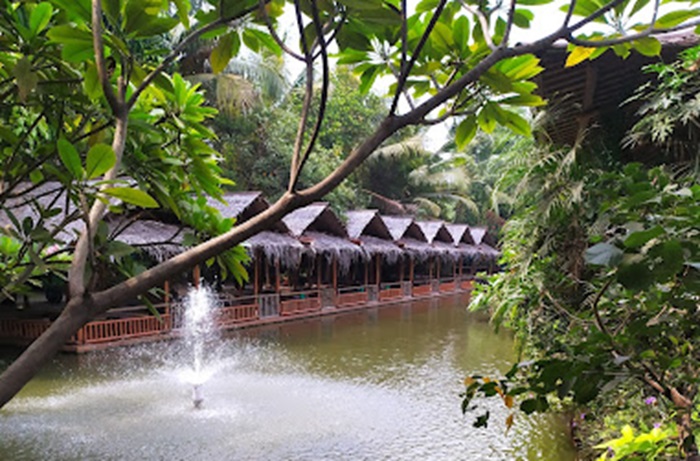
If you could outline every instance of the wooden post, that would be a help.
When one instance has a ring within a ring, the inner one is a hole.
[[[457,261],[459,260],[453,260],[453,281],[457,279]]]
[[[338,290],[338,264],[337,257],[333,255],[332,268],[332,272],[333,286],[334,292],[337,296]]]
[[[412,257],[409,260],[409,280],[411,284],[411,288],[413,286],[414,276],[414,261]]]
[[[429,280],[432,281],[433,279],[433,270],[434,260],[432,256],[431,256],[429,260]]]
[[[376,256],[376,261],[375,265],[376,269],[376,283],[379,291],[381,288],[381,258],[380,260],[381,256],[382,255],[378,254]]]
[[[463,272],[463,265],[462,256],[460,255],[458,259],[459,267],[459,277],[460,281],[462,280]]]
[[[403,282],[404,274],[404,262],[403,257],[400,258],[399,267],[399,281],[402,282]]]
[[[364,283],[365,287],[369,285],[369,262],[367,261],[365,261],[364,266]]]
[[[192,275],[193,275],[194,282],[193,284],[195,288],[199,288],[200,284],[201,271],[199,265],[195,265],[193,269]]]
[[[317,289],[320,291],[322,283],[322,265],[323,261],[321,255],[317,255]]]
[[[169,314],[170,302],[170,287],[169,280],[164,281],[164,292],[165,314]]]
[[[439,283],[440,279],[441,273],[441,267],[442,259],[441,261],[440,257],[436,257],[436,277]]]
[[[280,279],[280,265],[279,260],[275,260],[275,274],[276,278],[275,282],[276,286],[275,287],[276,293],[280,293],[281,280]]]
[[[260,273],[259,275],[260,269],[259,267],[260,263],[260,253],[256,250],[253,255],[254,259],[254,294],[256,297],[259,293],[259,285]]]

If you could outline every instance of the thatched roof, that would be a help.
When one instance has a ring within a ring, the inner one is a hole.
[[[354,210],[345,212],[347,230],[349,238],[357,239],[363,236],[374,236],[383,239],[392,240],[392,236],[389,230],[379,214],[378,210]]]
[[[318,202],[298,209],[288,214],[282,219],[284,223],[288,228],[293,236],[299,237],[308,231],[324,232],[328,234],[343,237],[347,237],[347,232],[342,222],[330,208],[329,204],[324,202]]]
[[[475,244],[469,231],[469,226],[465,224],[446,224],[445,226],[448,231],[451,235],[455,246],[459,245],[460,243],[471,244]]]
[[[400,247],[391,240],[387,240],[372,236],[363,236],[360,240],[361,247],[369,257],[375,256],[376,254],[382,255],[383,260],[390,264],[395,264],[403,256],[404,252]]]
[[[178,226],[151,220],[139,220],[131,223],[117,234],[115,240],[117,240],[138,248],[159,262],[164,261],[186,250],[182,244],[184,234],[186,229]],[[113,222],[109,224],[113,230],[119,226],[119,222]]]
[[[303,254],[309,252],[309,249],[295,238],[288,234],[284,233],[268,231],[263,231],[242,242],[242,245],[248,249],[250,255],[253,257],[255,252],[260,252],[270,261],[275,262],[279,262],[282,267],[293,269],[298,268]]]
[[[42,212],[50,208],[61,210],[56,215],[44,218],[44,226],[51,234],[71,214],[77,210],[71,201],[67,201],[65,188],[61,183],[52,181],[38,186],[28,182],[19,184],[14,192],[13,197],[0,204],[0,227],[7,228],[14,228],[12,221],[6,210],[7,210],[21,223],[29,216],[35,225],[40,218]],[[61,231],[56,234],[56,239],[68,243],[74,240],[83,227],[83,220],[72,220]]]
[[[446,228],[443,221],[416,221],[417,224],[423,232],[429,243],[433,243],[437,241],[448,243],[454,243],[452,236]]]
[[[346,273],[349,269],[353,262],[362,261],[366,260],[367,255],[363,249],[358,245],[345,238],[332,235],[321,232],[311,231],[307,231],[302,238],[302,241],[308,244],[314,253],[324,256],[329,262],[336,258],[341,273]]]
[[[208,205],[218,210],[224,218],[235,218],[237,223],[242,223],[248,220],[269,208],[269,202],[262,196],[262,192],[256,191],[244,191],[242,192],[225,192],[223,195],[223,202],[210,197],[207,200]],[[277,221],[272,229],[282,232],[289,232],[283,221]]]
[[[388,216],[382,215],[381,217],[389,231],[393,239],[397,241],[402,239],[409,238],[419,241],[427,242],[427,238],[419,226],[415,222],[413,218],[408,216]]]

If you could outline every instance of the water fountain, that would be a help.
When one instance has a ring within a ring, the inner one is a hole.
[[[219,342],[215,319],[215,311],[218,301],[212,290],[203,284],[191,289],[184,301],[184,322],[183,329],[185,340],[192,354],[192,372],[184,375],[185,379],[188,379],[192,387],[192,396],[194,408],[200,409],[204,401],[203,386],[207,379],[211,376],[211,372],[207,372],[206,366],[207,354],[211,354],[217,350],[213,343]],[[207,344],[213,345],[208,349]]]

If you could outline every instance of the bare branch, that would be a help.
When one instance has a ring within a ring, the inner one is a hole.
[[[273,26],[272,22],[265,8],[265,0],[260,0],[259,5],[259,10],[265,21],[268,31],[271,36],[282,50],[290,56],[295,59],[303,62],[305,60],[304,56],[297,53],[285,44],[283,40],[279,36],[276,30]]]
[[[292,157],[288,190],[292,192],[297,182],[297,177],[299,173],[299,166],[301,162],[301,152],[303,144],[303,140],[313,96],[313,85],[314,75],[312,51],[310,49],[304,34],[304,27],[299,0],[295,0],[295,12],[298,30],[300,34],[300,39],[302,46],[302,50],[305,56],[304,60],[306,64],[306,89],[300,118],[295,139]]]
[[[700,25],[700,18],[675,27],[660,29],[648,28],[644,31],[636,34],[628,35],[614,39],[595,41],[577,39],[572,36],[568,36],[568,41],[578,46],[589,47],[599,47],[612,46],[620,44],[627,43],[654,35],[686,29]]]
[[[394,115],[397,109],[399,98],[402,93],[408,77],[423,48],[434,28],[448,0],[440,0],[440,1],[427,27],[415,49],[414,49],[410,60],[406,66],[402,68],[401,74],[397,84],[396,94],[395,94],[389,113],[390,115]]]
[[[95,61],[98,75],[104,94],[110,107],[115,115],[125,110],[123,101],[117,99],[112,86],[109,80],[109,76],[107,72],[104,51],[102,24],[102,9],[100,0],[92,0],[92,34],[95,57]]]
[[[323,29],[320,22],[319,13],[315,1],[311,1],[311,5],[313,18],[322,57],[322,87],[318,113],[315,126],[305,151],[298,166],[298,170],[294,176],[294,182],[290,184],[290,191],[294,191],[300,175],[313,149],[320,132],[321,127],[324,119],[328,96],[329,82],[329,67],[326,40],[323,35]]]
[[[509,39],[514,20],[515,9],[517,2],[516,0],[511,0],[506,24],[506,28],[500,46],[503,47],[507,46]]]
[[[478,8],[474,8],[463,0],[460,0],[460,5],[475,16],[479,22],[482,29],[484,39],[491,50],[497,49],[490,35],[488,21],[485,15]]]

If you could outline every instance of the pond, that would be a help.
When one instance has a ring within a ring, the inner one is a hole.
[[[506,434],[507,408],[497,400],[477,402],[480,408],[491,410],[491,421],[487,430],[471,427],[478,412],[461,415],[459,395],[465,375],[477,372],[494,376],[507,371],[514,357],[512,340],[507,333],[495,334],[487,321],[465,310],[466,298],[458,297],[415,302],[233,333],[208,342],[210,378],[203,384],[204,404],[200,410],[192,408],[192,387],[181,377],[187,374],[188,351],[184,341],[171,341],[78,356],[60,355],[0,413],[0,449],[3,459],[22,460],[274,460],[574,460],[574,455],[562,418],[516,416],[515,426]],[[0,352],[0,368],[6,365],[13,351]]]

